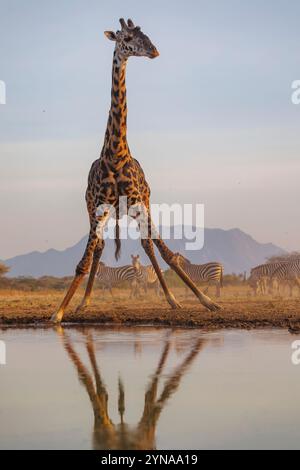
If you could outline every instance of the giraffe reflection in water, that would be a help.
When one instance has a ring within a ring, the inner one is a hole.
[[[91,367],[91,371],[85,366],[75,349],[69,336],[63,328],[59,327],[57,329],[63,340],[64,347],[77,371],[79,380],[84,387],[89,397],[92,407],[94,416],[93,445],[94,450],[109,449],[118,449],[129,450],[138,449],[147,450],[156,449],[156,429],[161,414],[171,396],[178,390],[182,378],[186,373],[207,341],[202,338],[195,340],[193,344],[189,346],[188,352],[180,363],[166,378],[161,392],[158,396],[158,388],[172,346],[171,335],[166,337],[156,369],[145,392],[143,412],[137,426],[128,425],[124,420],[125,410],[125,390],[121,378],[118,384],[118,409],[120,421],[117,425],[110,419],[108,408],[108,395],[106,387],[102,378],[100,368],[96,360],[94,340],[90,333],[84,333],[85,344]]]

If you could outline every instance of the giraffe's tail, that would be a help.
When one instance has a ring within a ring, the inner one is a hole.
[[[121,253],[121,249],[120,232],[119,221],[118,214],[116,220],[115,237],[115,257],[116,261],[118,261],[120,257]]]

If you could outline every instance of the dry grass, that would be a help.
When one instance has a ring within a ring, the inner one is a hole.
[[[142,299],[130,300],[128,290],[115,289],[115,295],[113,300],[109,293],[103,293],[100,289],[95,290],[91,304],[84,312],[75,315],[75,309],[82,297],[83,291],[76,294],[64,318],[65,322],[84,323],[145,324],[167,325],[206,328],[244,328],[275,327],[288,328],[292,331],[297,331],[300,324],[300,309],[299,300],[296,296],[292,299],[264,297],[254,298],[247,287],[248,286],[227,287],[223,289],[222,298],[219,302],[223,309],[215,313],[210,312],[201,306],[195,297],[190,296],[186,298],[184,288],[174,288],[172,290],[184,308],[175,311],[170,309],[164,298],[159,299],[151,292]],[[49,321],[52,314],[57,308],[63,297],[63,293],[55,290],[28,292],[0,290],[0,325],[14,325],[42,324]],[[214,291],[212,287],[209,294],[213,297]]]

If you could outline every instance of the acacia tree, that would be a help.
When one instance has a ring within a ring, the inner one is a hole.
[[[0,263],[0,277],[4,276],[8,272],[10,268],[5,265],[2,263]]]

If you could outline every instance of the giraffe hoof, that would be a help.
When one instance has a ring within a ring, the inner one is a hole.
[[[208,297],[205,295],[203,294],[198,296],[199,300],[204,307],[211,311],[216,311],[222,309],[222,307],[218,304],[214,302]]]
[[[222,310],[222,307],[218,304],[214,304],[213,308],[213,312],[214,311]]]
[[[217,311],[222,309],[222,308],[219,304],[212,302],[209,303],[205,305],[210,311]]]
[[[174,296],[172,296],[167,299],[172,309],[178,309],[182,308],[181,304],[176,300]]]
[[[85,310],[87,306],[86,304],[80,304],[76,309],[75,313],[77,314],[79,313],[83,313]]]
[[[51,323],[56,324],[56,325],[61,323],[61,319],[60,316],[56,315],[58,314],[56,313],[54,314],[53,314],[50,320]]]

